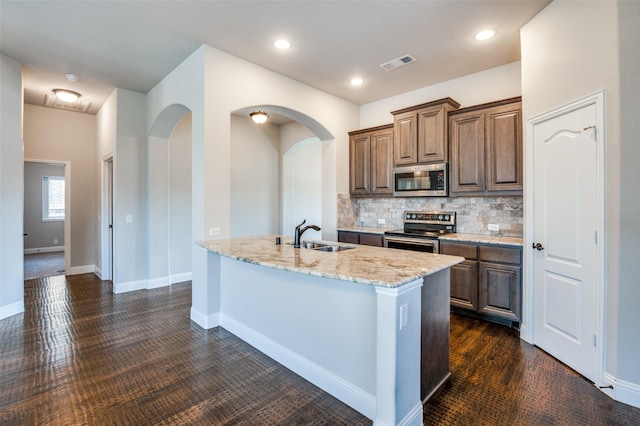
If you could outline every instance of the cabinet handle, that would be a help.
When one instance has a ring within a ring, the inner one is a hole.
[[[539,243],[533,243],[532,246],[532,248],[538,250],[538,251],[543,250],[543,246]]]

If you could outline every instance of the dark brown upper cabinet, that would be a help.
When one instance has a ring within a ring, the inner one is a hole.
[[[523,164],[522,119],[521,97],[517,97],[500,101],[457,110],[449,113],[450,161],[450,196],[503,195],[521,195],[523,187]]]
[[[448,113],[461,105],[451,98],[442,99],[392,112],[394,116],[394,166],[400,166],[447,162],[448,158]]]
[[[393,192],[393,124],[349,132],[350,154],[350,195],[357,197],[382,196],[391,196]]]

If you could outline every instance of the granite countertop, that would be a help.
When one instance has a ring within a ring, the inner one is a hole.
[[[455,233],[452,234],[444,234],[438,237],[440,240],[444,240],[462,242],[469,242],[506,245],[523,247],[523,237],[510,237],[490,235]],[[395,228],[363,227],[340,227],[337,231],[357,232],[379,234],[383,235],[387,231],[395,230]]]
[[[359,227],[353,226],[355,227],[341,227],[336,230],[341,231],[352,232],[367,233],[384,235],[385,232],[393,230],[398,228],[375,227]]]
[[[354,249],[331,252],[324,252],[302,248],[294,249],[291,237],[270,235],[263,236],[197,241],[198,245],[208,250],[233,259],[262,266],[317,276],[377,286],[393,288],[398,287],[462,262],[464,257],[416,252],[409,254],[404,250],[331,242],[325,242],[332,245],[354,246]],[[279,246],[275,244],[276,237],[280,237],[282,242]]]
[[[459,242],[469,242],[489,244],[494,244],[523,247],[523,237],[512,237],[498,236],[474,234],[452,233],[454,234],[445,234],[440,236],[439,240]]]

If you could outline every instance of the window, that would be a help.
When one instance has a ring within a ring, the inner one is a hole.
[[[65,178],[58,176],[43,176],[43,210],[42,221],[48,221],[65,220]]]

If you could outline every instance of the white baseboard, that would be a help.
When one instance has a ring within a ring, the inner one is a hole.
[[[423,426],[423,405],[420,401],[419,403],[415,405],[413,409],[398,423],[398,426]],[[374,419],[374,426],[378,426]]]
[[[4,319],[17,314],[24,312],[24,301],[23,300],[4,306],[0,307],[0,320]]]
[[[69,271],[65,271],[65,275],[76,275],[90,273],[95,273],[96,269],[95,265],[83,265],[81,266],[74,266],[69,268]]]
[[[53,247],[48,247],[32,248],[24,249],[24,254],[48,253],[53,252],[64,252],[64,246],[51,246]]]
[[[615,400],[635,407],[640,408],[640,384],[633,383],[618,379],[610,374],[605,372],[603,378],[604,385],[611,385],[614,389],[602,389],[604,393],[611,397]]]
[[[365,391],[308,359],[289,349],[222,313],[220,317],[220,325],[241,339],[310,382],[342,401],[370,419],[375,418],[376,410],[376,400],[375,396]],[[419,412],[411,411],[410,415],[415,416],[419,414],[421,419],[422,410],[421,406]],[[416,422],[407,418],[407,425],[412,425]]]
[[[161,278],[157,278],[149,279],[147,282],[146,289],[151,289],[163,287],[171,285],[170,284],[170,282],[169,277],[159,277]]]
[[[131,281],[122,283],[113,283],[113,292],[116,294],[138,290],[147,289],[148,280],[144,279],[144,280]]]
[[[190,319],[204,329],[210,329],[216,327],[220,325],[220,314],[218,313],[207,315],[204,314],[193,307],[191,308]]]
[[[114,294],[145,289],[152,289],[170,286],[171,284],[186,281],[190,281],[192,276],[191,272],[178,274],[174,275],[149,279],[133,281],[121,283],[114,283]],[[97,266],[94,270],[98,270]],[[203,327],[204,328],[212,328],[210,327]],[[197,321],[198,324],[201,324]]]
[[[187,272],[183,273],[177,274],[172,274],[170,277],[170,282],[171,284],[180,283],[188,281],[192,281],[192,272]]]

